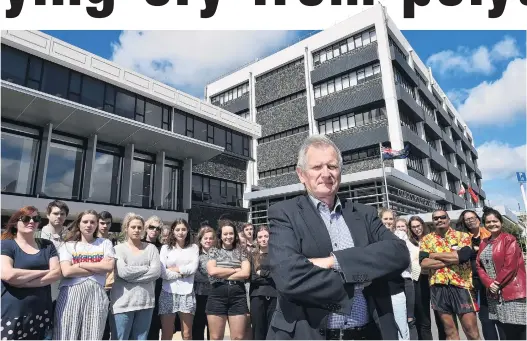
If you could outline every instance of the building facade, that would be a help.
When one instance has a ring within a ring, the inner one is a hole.
[[[55,199],[64,200],[70,208],[69,220],[86,209],[107,210],[116,218],[116,227],[127,212],[133,211],[146,218],[156,214],[168,224],[180,217],[188,219],[194,229],[205,219],[214,225],[220,216],[226,214],[236,221],[246,221],[248,209],[243,197],[247,182],[247,164],[252,161],[252,140],[261,137],[261,128],[258,124],[59,40],[37,31],[2,31],[1,43],[2,177],[2,219],[4,223],[13,212],[26,205],[36,206],[44,215],[48,203]]]
[[[210,102],[261,125],[262,137],[253,141],[253,161],[249,161],[248,188],[244,198],[250,201],[250,219],[256,224],[267,224],[267,209],[271,204],[299,194],[304,190],[295,173],[297,153],[302,142],[309,135],[324,134],[334,141],[343,154],[344,164],[339,197],[379,207],[389,205],[400,214],[414,214],[428,212],[440,207],[450,210],[481,206],[486,196],[481,186],[481,173],[477,164],[477,154],[471,132],[433,77],[431,69],[427,68],[380,4],[375,6],[347,20],[208,84],[204,95]],[[385,178],[380,158],[380,144],[399,150],[409,145],[410,154],[407,159],[385,161]],[[458,195],[462,186],[468,191],[463,195]]]

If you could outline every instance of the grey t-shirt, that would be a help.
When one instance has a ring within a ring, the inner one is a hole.
[[[228,250],[221,248],[212,248],[209,252],[209,260],[216,260],[216,266],[224,268],[240,268],[242,262],[248,260],[246,252],[238,248]],[[219,282],[223,282],[228,281],[225,279],[208,276],[211,283]]]

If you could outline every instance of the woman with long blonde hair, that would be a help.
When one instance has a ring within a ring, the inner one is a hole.
[[[161,274],[159,253],[155,245],[141,240],[144,227],[144,219],[140,216],[129,212],[122,221],[122,232],[125,237],[125,242],[115,246],[117,261],[115,271],[115,281],[111,290],[112,314],[111,322],[112,334],[112,340],[146,340],[150,326],[155,303],[155,282]]]

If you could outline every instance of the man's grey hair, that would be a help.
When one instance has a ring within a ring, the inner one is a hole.
[[[341,153],[339,149],[334,142],[324,135],[313,135],[306,138],[300,148],[298,155],[297,163],[297,167],[305,171],[307,167],[307,152],[310,147],[318,148],[323,147],[332,147],[336,152],[339,165],[339,169],[342,170],[343,162]]]

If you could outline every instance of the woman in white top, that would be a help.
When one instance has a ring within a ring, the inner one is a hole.
[[[92,210],[88,210],[79,214],[72,224],[62,246],[59,251],[59,256],[61,268],[64,277],[60,285],[60,289],[55,312],[55,323],[53,335],[53,340],[101,340],[103,335],[109,308],[109,301],[104,288],[107,273],[113,270],[115,262],[115,255],[113,246],[110,240],[97,237],[98,231],[98,213]]]
[[[190,227],[185,219],[177,219],[171,226],[166,245],[163,245],[160,252],[161,268],[161,276],[163,280],[162,290],[159,299],[159,315],[161,316],[162,340],[172,340],[174,332],[175,314],[178,313],[181,323],[182,338],[185,340],[192,340],[192,326],[196,305],[195,294],[193,289],[194,281],[194,275],[198,267],[199,259],[199,250],[197,245],[191,243]]]
[[[122,224],[122,232],[126,238],[125,242],[115,246],[116,257],[115,280],[111,290],[111,299],[112,313],[111,319],[112,340],[146,340],[148,335],[155,303],[155,283],[160,275],[160,261],[158,249],[151,243],[141,241],[144,228],[144,221],[142,217],[133,213],[128,213],[125,217]]]
[[[402,276],[404,280],[405,285],[404,289],[406,298],[406,305],[408,325],[411,340],[417,340],[418,336],[415,324],[415,316],[414,312],[415,298],[415,292],[413,283],[412,278],[413,266],[412,261],[407,269],[403,271]],[[408,234],[408,224],[406,220],[402,218],[398,218],[395,222],[395,229],[394,234],[404,241],[405,241],[407,247],[410,254],[410,257],[415,256],[415,246],[409,241]],[[419,251],[417,247],[417,258]],[[412,250],[414,250],[414,254],[412,256]]]

